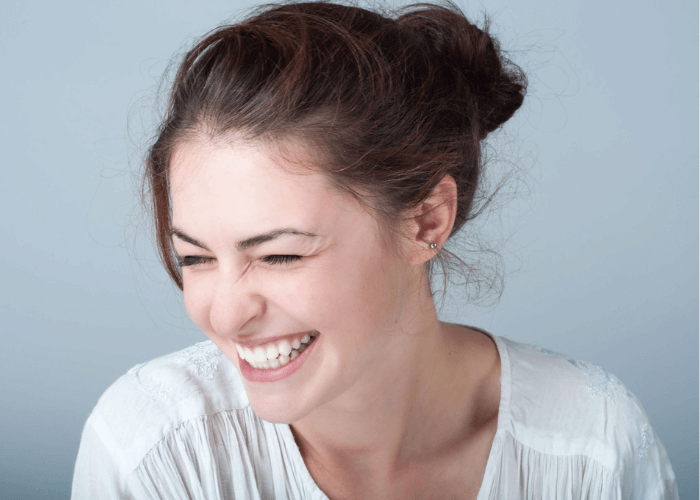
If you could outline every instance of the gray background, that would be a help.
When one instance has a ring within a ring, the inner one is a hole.
[[[493,163],[493,172],[516,165],[523,169],[521,191],[485,222],[484,230],[504,258],[510,275],[500,304],[491,310],[464,306],[456,288],[441,317],[482,327],[496,334],[589,360],[617,375],[639,397],[670,456],[682,498],[698,498],[698,1],[495,0],[483,3],[460,3],[472,17],[482,9],[494,16],[494,32],[530,74],[531,86],[527,104],[492,144],[501,161]],[[3,0],[0,4],[0,144],[2,148],[0,191],[0,319],[3,347],[0,354],[0,498],[51,499],[68,497],[82,426],[101,393],[132,365],[205,339],[188,320],[179,294],[159,267],[134,197],[133,176],[152,121],[153,89],[171,57],[204,32],[252,3],[120,0],[60,2]]]

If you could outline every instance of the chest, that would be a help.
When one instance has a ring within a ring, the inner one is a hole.
[[[457,499],[464,500],[475,500],[484,481],[486,466],[496,430],[494,426],[467,443],[446,451],[444,455],[426,462],[409,464],[400,470],[392,472],[378,464],[341,464],[335,465],[304,459],[308,470],[319,488],[332,500],[367,498],[387,500],[418,500],[439,498],[443,500]]]

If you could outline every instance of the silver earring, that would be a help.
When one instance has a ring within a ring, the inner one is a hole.
[[[430,244],[430,248],[432,249],[436,249],[437,248],[437,244],[433,242],[433,243]]]

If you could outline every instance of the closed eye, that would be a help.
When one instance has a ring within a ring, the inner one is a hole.
[[[302,259],[302,256],[294,255],[271,255],[261,259],[266,263],[275,265],[278,264],[286,264]]]
[[[302,256],[294,255],[271,255],[263,258],[262,260],[267,263],[272,265],[287,264],[302,259]],[[184,267],[197,265],[209,262],[209,261],[214,260],[210,257],[198,256],[186,256],[184,257],[178,257],[178,263],[180,267]]]
[[[178,257],[178,263],[180,267],[192,266],[208,262],[208,261],[213,260],[209,257],[199,256],[187,256],[183,257]]]

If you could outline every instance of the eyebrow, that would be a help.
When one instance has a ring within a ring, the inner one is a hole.
[[[240,251],[246,250],[261,244],[272,240],[282,235],[286,234],[299,235],[309,237],[317,237],[318,235],[304,231],[302,231],[292,228],[279,228],[249,238],[236,243],[236,248]],[[180,239],[186,242],[199,247],[205,250],[210,251],[205,245],[199,242],[187,234],[179,228],[173,227],[171,231],[171,236],[176,236]]]

